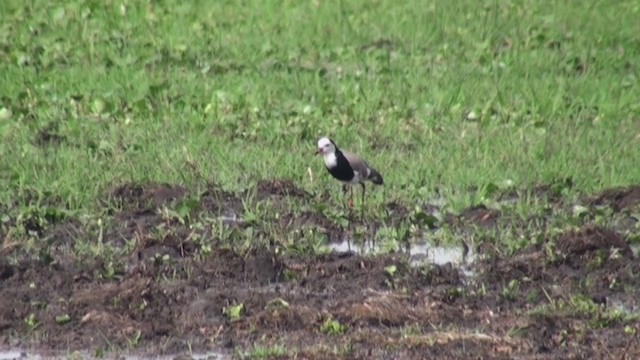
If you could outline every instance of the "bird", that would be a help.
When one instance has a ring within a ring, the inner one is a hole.
[[[362,209],[364,208],[364,204],[366,187],[365,182],[369,181],[376,185],[383,185],[384,181],[381,174],[364,160],[352,153],[342,150],[328,137],[323,137],[318,140],[316,154],[323,156],[324,163],[327,170],[332,176],[343,184],[343,193],[346,194],[348,186],[350,191],[349,207],[353,209],[353,186],[359,184],[362,189]]]

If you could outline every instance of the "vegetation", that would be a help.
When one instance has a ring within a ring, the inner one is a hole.
[[[465,0],[426,3],[417,1],[213,1],[71,0],[62,2],[4,0],[0,2],[0,178],[0,266],[0,329],[0,346],[29,338],[33,343],[87,350],[101,358],[107,350],[202,351],[225,348],[238,358],[316,357],[410,358],[412,354],[446,354],[452,358],[492,355],[499,349],[505,357],[535,355],[542,349],[559,358],[590,354],[597,358],[637,352],[640,224],[639,32],[640,4],[636,1],[591,0],[578,2],[504,0],[489,2]],[[384,175],[384,187],[368,187],[365,214],[347,209],[338,183],[329,176],[314,151],[320,136],[330,136],[341,147],[361,155]],[[464,263],[453,265],[432,261],[441,244],[456,244]],[[378,257],[335,254],[346,238],[348,249],[376,249]]]
[[[371,193],[377,205],[385,198],[412,201],[432,196],[437,188],[459,209],[475,201],[464,189],[504,184],[527,185],[572,179],[579,192],[626,184],[640,179],[637,119],[640,110],[637,100],[640,51],[635,26],[640,7],[633,1],[592,1],[578,5],[572,3],[507,1],[482,3],[467,0],[432,4],[387,1],[333,2],[248,1],[243,3],[195,1],[181,3],[136,1],[6,1],[0,5],[0,74],[0,168],[6,181],[0,184],[0,197],[4,203],[32,201],[34,194],[54,194],[64,199],[70,209],[93,209],[106,190],[115,183],[156,181],[202,187],[203,179],[212,180],[229,189],[242,189],[262,178],[288,178],[309,190],[336,189],[313,152],[318,136],[331,135],[339,145],[362,154],[384,172],[385,190]]]

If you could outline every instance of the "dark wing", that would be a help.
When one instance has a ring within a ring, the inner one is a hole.
[[[345,151],[341,151],[349,163],[353,170],[358,172],[362,177],[373,182],[374,184],[381,185],[383,184],[383,179],[380,173],[376,170],[370,166],[369,166],[367,162],[363,160],[354,154]]]

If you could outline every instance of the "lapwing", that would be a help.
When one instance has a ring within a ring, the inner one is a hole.
[[[343,191],[346,195],[347,187],[350,189],[349,207],[353,209],[353,186],[360,183],[362,190],[362,208],[364,208],[365,188],[365,182],[370,181],[374,184],[379,185],[383,185],[383,178],[379,172],[369,165],[366,161],[351,153],[339,149],[335,143],[328,137],[322,137],[318,142],[318,148],[316,153],[323,156],[326,169],[332,176],[343,184]]]

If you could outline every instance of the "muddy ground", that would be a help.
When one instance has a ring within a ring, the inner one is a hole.
[[[613,189],[580,198],[582,213],[578,226],[549,231],[511,252],[486,240],[467,243],[477,255],[471,276],[465,276],[455,264],[412,266],[403,253],[363,257],[352,253],[317,253],[302,245],[310,238],[337,242],[345,236],[343,224],[312,204],[327,200],[325,195],[311,195],[285,180],[262,181],[246,193],[231,193],[212,185],[197,195],[179,186],[160,184],[123,184],[105,193],[102,222],[52,211],[4,220],[0,241],[0,347],[30,349],[45,352],[83,350],[96,356],[109,352],[182,355],[214,349],[233,358],[273,354],[280,358],[315,359],[513,359],[639,359],[640,263],[630,245],[637,239],[640,187]],[[443,215],[438,226],[447,226],[460,234],[460,240],[471,239],[472,229],[500,229],[502,219],[519,226],[504,210],[479,205],[456,214]],[[545,228],[558,211],[576,211],[551,188],[542,186],[527,193],[548,203],[549,211],[520,226]],[[394,200],[386,204],[385,215],[359,225],[372,233],[384,224],[397,224],[411,217],[408,209]],[[245,217],[246,199],[266,204],[265,220]],[[497,196],[514,202],[523,194],[516,190]],[[64,207],[63,200],[51,196],[49,207]],[[612,222],[598,222],[599,213],[619,220]],[[427,215],[434,207],[425,205]]]

